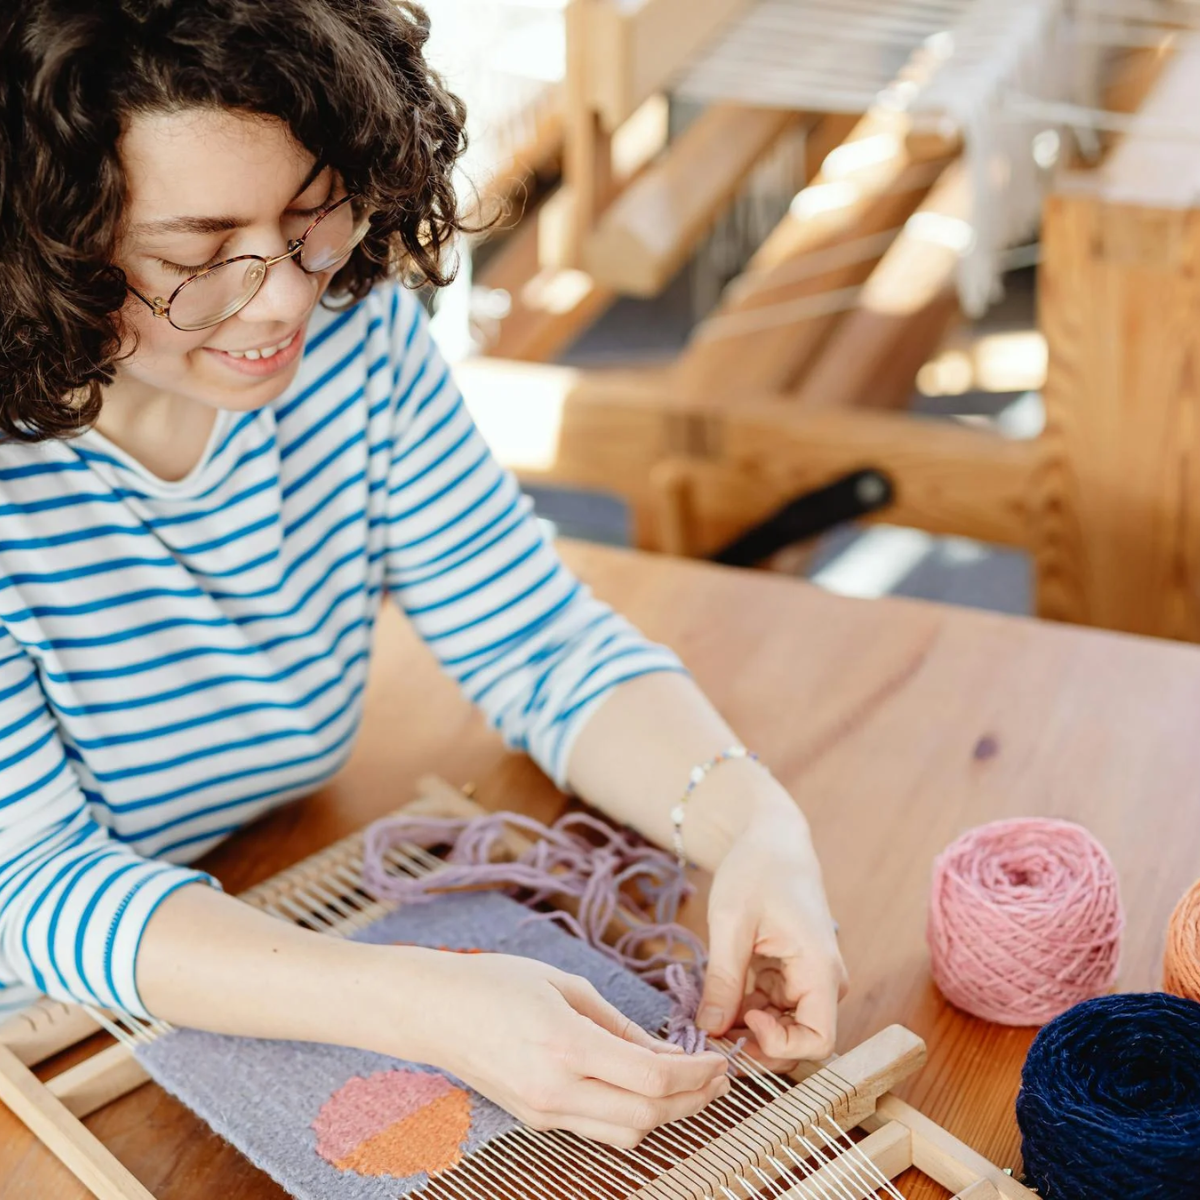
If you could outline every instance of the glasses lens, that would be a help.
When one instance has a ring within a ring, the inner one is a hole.
[[[370,223],[370,213],[356,196],[342,202],[328,212],[314,224],[306,238],[299,257],[300,264],[307,273],[317,273],[329,270],[347,257],[365,235]]]
[[[256,257],[225,263],[189,281],[177,294],[171,304],[169,315],[171,323],[177,328],[186,331],[199,330],[222,322],[248,303],[260,287],[266,271],[264,262]]]

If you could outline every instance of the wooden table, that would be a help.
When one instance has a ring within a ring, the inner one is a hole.
[[[832,597],[789,579],[568,544],[566,559],[591,585],[652,635],[676,647],[723,712],[801,801],[811,818],[852,978],[852,990],[842,1007],[839,1043],[847,1047],[889,1022],[903,1022],[928,1040],[930,1062],[903,1094],[1001,1166],[1016,1162],[1018,1140],[1012,1111],[1020,1067],[1033,1033],[978,1022],[948,1007],[930,983],[923,934],[931,859],[960,831],[988,819],[1021,814],[1058,815],[1084,822],[1107,845],[1119,869],[1128,918],[1121,983],[1131,990],[1157,986],[1166,919],[1175,901],[1200,873],[1200,649],[898,600],[862,602]],[[206,861],[231,892],[243,889],[407,800],[420,773],[437,771],[454,782],[477,781],[482,802],[552,818],[562,799],[527,762],[508,756],[403,623],[395,617],[381,624],[365,724],[354,758],[332,786],[239,834]],[[277,1187],[158,1089],[147,1085],[87,1122],[160,1200],[221,1196],[245,1200],[279,1200]],[[74,1200],[87,1194],[6,1111],[0,1109],[0,1200]],[[945,1195],[926,1182],[905,1190],[914,1199]]]

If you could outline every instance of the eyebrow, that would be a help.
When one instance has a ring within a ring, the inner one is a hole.
[[[148,236],[170,234],[207,234],[222,233],[242,228],[251,223],[243,218],[228,216],[178,216],[139,225],[133,230],[137,235]],[[329,164],[323,159],[318,159],[293,196],[292,201],[304,193]]]

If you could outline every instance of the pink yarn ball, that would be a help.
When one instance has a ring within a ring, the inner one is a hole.
[[[1117,976],[1123,916],[1115,870],[1103,846],[1081,826],[1062,820],[1027,818],[992,822],[961,835],[935,860],[927,932],[934,980],[949,1002],[973,1015],[1008,1026],[1044,1024],[1079,1002],[1109,992]]]

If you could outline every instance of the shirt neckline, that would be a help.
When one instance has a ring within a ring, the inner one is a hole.
[[[183,496],[191,493],[200,485],[207,482],[215,453],[222,442],[235,414],[226,409],[219,409],[199,459],[186,475],[176,480],[163,479],[95,428],[88,429],[79,439],[84,459],[109,465],[120,474],[131,476],[140,491],[162,496]]]

